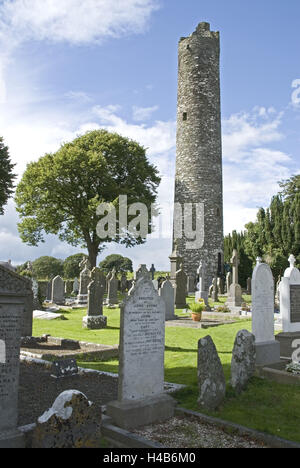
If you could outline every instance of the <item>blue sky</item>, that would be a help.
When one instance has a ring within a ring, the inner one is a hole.
[[[245,223],[254,219],[258,206],[268,206],[271,197],[278,189],[277,181],[299,172],[300,66],[299,42],[300,4],[298,0],[253,0],[84,0],[2,0],[0,4],[0,133],[5,139],[20,178],[28,162],[50,151],[56,151],[62,142],[72,140],[76,135],[95,128],[104,127],[135,139],[148,148],[149,159],[157,165],[163,177],[158,198],[164,206],[172,202],[175,154],[177,73],[177,44],[180,37],[190,35],[201,21],[209,21],[212,30],[219,30],[221,35],[221,66],[225,233],[243,228]],[[53,235],[37,249],[21,244],[17,230],[17,217],[12,199],[0,221],[0,260],[11,258],[15,264],[47,254],[63,258],[78,250],[59,242]],[[144,245],[130,250],[111,245],[102,255],[119,253],[132,257],[135,265],[154,263],[158,269],[168,268],[171,245],[171,235],[167,219],[164,239],[151,239]]]

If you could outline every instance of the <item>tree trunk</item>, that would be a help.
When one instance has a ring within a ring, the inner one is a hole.
[[[98,247],[99,246],[96,246],[91,243],[86,247],[88,247],[89,259],[91,266],[92,269],[97,266]]]

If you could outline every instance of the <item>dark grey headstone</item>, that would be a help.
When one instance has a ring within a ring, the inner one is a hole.
[[[78,368],[77,363],[75,359],[66,359],[62,360],[56,361],[53,362],[51,371],[53,376],[57,378],[60,378],[72,376],[78,374]]]

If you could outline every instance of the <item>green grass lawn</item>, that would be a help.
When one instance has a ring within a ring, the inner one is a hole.
[[[217,348],[224,370],[228,385],[226,399],[219,411],[208,414],[241,424],[251,428],[270,433],[281,437],[300,442],[300,387],[279,384],[257,378],[253,378],[246,391],[237,397],[229,384],[231,353],[235,336],[238,331],[243,328],[251,330],[251,321],[243,320],[235,324],[225,325],[207,330],[171,327],[166,327],[165,380],[171,382],[188,385],[186,389],[179,391],[175,396],[180,406],[194,410],[200,410],[197,406],[198,391],[197,384],[197,343],[199,339],[207,335],[211,335]],[[120,316],[119,309],[104,309],[104,313],[108,318],[108,328],[95,331],[82,329],[82,318],[85,314],[85,310],[81,309],[64,312],[66,320],[45,321],[34,320],[33,336],[39,336],[45,333],[54,336],[105,344],[119,344],[119,322]],[[86,367],[118,373],[118,360],[112,360],[107,362],[79,362],[79,366]],[[180,311],[175,312],[180,316]]]

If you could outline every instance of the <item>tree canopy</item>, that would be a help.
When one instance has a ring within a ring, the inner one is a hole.
[[[82,259],[87,257],[87,255],[82,253],[78,253],[80,254],[75,254],[66,258],[63,264],[64,276],[67,279],[74,279],[79,277],[80,273],[80,268],[79,264],[81,263]]]
[[[106,242],[124,243],[128,247],[138,244],[144,243],[145,239],[133,237],[129,234],[103,240],[97,236],[97,225],[101,217],[95,213],[100,202],[117,204],[119,195],[127,195],[129,204],[137,202],[143,203],[149,207],[156,200],[157,190],[160,180],[156,167],[149,163],[146,156],[146,150],[136,142],[104,130],[96,130],[79,137],[70,143],[65,144],[55,153],[46,154],[37,161],[29,164],[17,188],[15,201],[21,220],[18,226],[21,239],[28,244],[35,246],[44,241],[44,233],[58,235],[59,239],[72,245],[87,248],[92,267],[96,265],[97,256],[103,249]]]
[[[130,259],[117,254],[113,254],[108,256],[99,264],[100,269],[107,273],[115,268],[116,272],[131,272],[133,271],[133,267],[132,262]]]
[[[4,145],[3,137],[0,137],[0,215],[4,215],[4,207],[9,199],[13,192],[15,175],[13,171],[15,165],[11,162],[9,154],[8,147]]]

